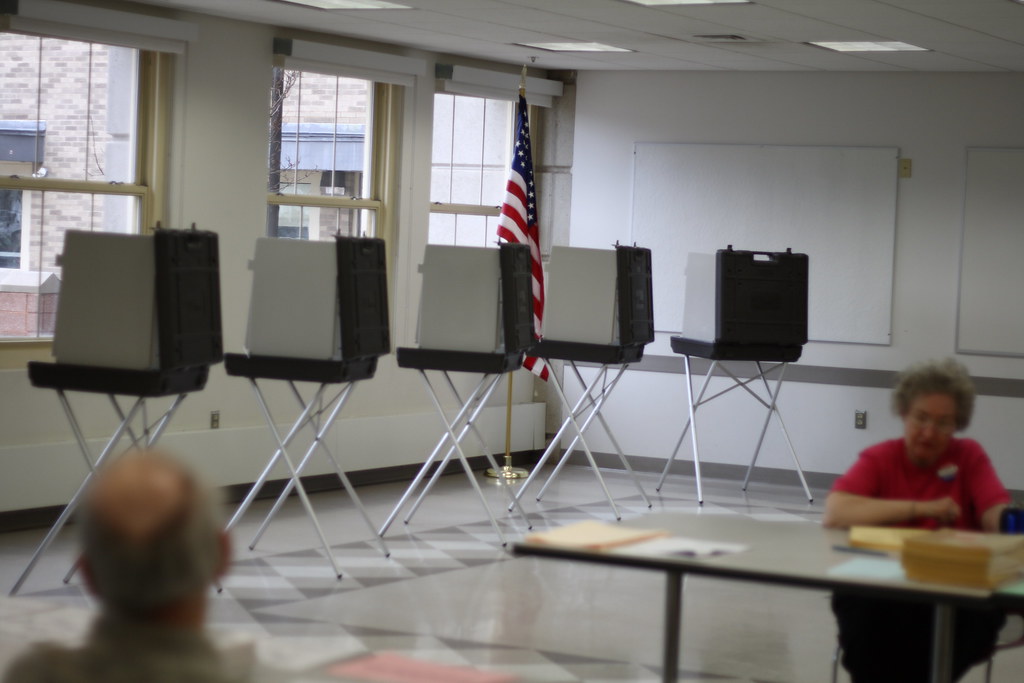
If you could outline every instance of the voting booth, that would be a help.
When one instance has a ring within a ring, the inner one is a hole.
[[[225,366],[228,375],[247,378],[276,445],[264,468],[227,525],[229,530],[241,519],[279,462],[285,464],[289,479],[249,545],[252,550],[292,490],[296,490],[336,575],[341,573],[300,478],[309,461],[318,451],[325,455],[374,536],[375,528],[351,483],[325,439],[358,381],[373,378],[379,357],[390,352],[385,245],[382,239],[338,236],[334,241],[312,241],[269,238],[258,239],[252,264],[253,282],[246,341],[247,353],[226,353]],[[300,411],[286,434],[280,434],[258,381],[286,381]],[[309,430],[313,440],[297,462],[288,449],[303,430]],[[316,386],[312,393],[304,396],[296,383],[309,382]],[[378,539],[386,557],[389,553],[382,539]]]
[[[33,386],[55,390],[89,471],[10,592],[16,593],[41,556],[76,509],[96,469],[112,454],[126,435],[135,448],[153,447],[187,394],[204,388],[210,365],[222,360],[222,345],[217,234],[208,231],[156,229],[152,235],[134,235],[68,230],[60,262],[62,283],[52,350],[56,362],[29,362],[28,375]],[[66,394],[70,391],[106,394],[120,423],[94,459]],[[169,406],[152,422],[147,413],[147,399],[174,396]],[[130,397],[126,410],[117,397]]]
[[[563,406],[565,417],[558,431],[520,491],[520,497],[559,446],[563,436],[571,432],[575,436],[536,497],[539,501],[577,447],[581,447],[617,519],[621,516],[583,434],[596,419],[608,435],[625,470],[630,474],[639,493],[649,507],[650,502],[601,412],[602,407],[628,366],[642,358],[644,348],[654,337],[650,249],[617,245],[614,251],[556,246],[552,248],[548,271],[543,337],[530,353],[547,361],[562,360],[584,390],[575,402],[570,402],[556,373],[551,373],[549,379]],[[576,366],[579,362],[596,363],[600,368],[588,384]]]
[[[501,243],[498,249],[486,248],[427,245],[421,267],[422,281],[417,347],[400,347],[397,351],[398,366],[419,371],[444,428],[441,437],[379,531],[382,537],[433,468],[433,474],[410,507],[403,521],[408,523],[452,458],[457,459],[481,501],[501,543],[505,546],[505,538],[468,462],[462,444],[471,432],[494,472],[501,471],[474,423],[504,374],[521,368],[527,349],[534,343],[530,252],[528,245]],[[451,419],[444,409],[427,370],[438,373],[460,407]],[[479,380],[467,395],[461,395],[451,377],[452,372],[479,374]],[[526,520],[526,516],[505,477],[498,477],[499,486],[508,493],[510,504]]]
[[[703,502],[697,434],[696,411],[702,404],[740,387],[766,408],[766,416],[742,487],[746,490],[772,416],[776,417],[788,445],[800,480],[809,501],[813,500],[777,403],[788,363],[797,361],[807,340],[808,256],[788,249],[784,252],[766,252],[735,250],[730,246],[713,254],[690,253],[687,262],[683,335],[670,338],[672,350],[683,356],[687,387],[688,419],[672,453],[667,460],[657,487],[659,492],[688,431],[691,437],[698,501]],[[711,361],[698,391],[694,393],[692,375],[692,358],[703,358]],[[710,379],[719,370],[733,381],[727,388],[705,399]],[[744,380],[727,366],[729,361],[743,361],[754,364],[755,372]],[[774,387],[767,377],[775,372]]]

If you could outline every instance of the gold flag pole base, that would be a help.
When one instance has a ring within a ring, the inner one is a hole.
[[[492,478],[517,479],[525,478],[529,475],[528,471],[522,468],[513,467],[511,463],[511,416],[512,394],[512,384],[513,374],[509,371],[507,378],[506,424],[504,465],[498,469],[492,468],[488,468],[485,472],[485,476]]]
[[[511,457],[506,457],[506,461],[504,465],[496,470],[493,468],[488,468],[485,472],[485,476],[493,478],[517,479],[526,478],[529,474],[528,470],[511,466]]]

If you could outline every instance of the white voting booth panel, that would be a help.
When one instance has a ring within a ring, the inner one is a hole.
[[[253,283],[246,346],[250,354],[281,357],[326,360],[340,358],[340,330],[337,295],[337,253],[334,241],[315,241],[262,238],[257,240],[253,266]]]
[[[615,344],[618,340],[616,305],[617,264],[615,251],[569,247],[553,246],[549,263],[543,336],[553,340],[600,344]]]
[[[712,341],[716,339],[716,287],[717,265],[715,253],[688,253],[685,274],[686,280],[682,326],[682,336],[693,339]]]
[[[418,340],[420,348],[492,353],[501,348],[500,291],[501,274],[498,249],[436,245],[427,245],[422,266],[423,294],[421,299]]]
[[[149,236],[73,231],[67,231],[62,259],[62,280],[52,353],[59,363],[133,370],[149,370],[158,368],[158,350],[157,346],[154,239]]]

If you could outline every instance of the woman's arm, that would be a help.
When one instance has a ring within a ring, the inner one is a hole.
[[[991,533],[998,533],[1000,530],[1000,523],[1002,511],[1009,506],[1006,504],[997,504],[990,507],[982,514],[981,518],[982,530]]]
[[[833,491],[827,495],[822,523],[827,528],[846,528],[857,525],[909,524],[920,518],[933,518],[944,524],[950,524],[960,516],[959,506],[949,497],[926,501],[878,499],[840,491]],[[998,513],[995,523],[998,529]]]

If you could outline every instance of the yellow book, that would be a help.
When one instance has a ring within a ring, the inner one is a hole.
[[[985,588],[991,588],[1019,575],[1024,567],[1024,536],[1007,535],[945,529],[930,532],[907,539],[904,545],[901,557],[903,567],[908,579]]]
[[[849,544],[852,546],[887,551],[900,551],[903,547],[905,540],[923,534],[929,533],[928,530],[913,528],[905,528],[882,526],[852,526],[849,531]]]
[[[527,542],[590,549],[605,549],[670,535],[668,531],[662,530],[642,529],[601,522],[594,520],[589,520],[545,531],[531,534],[524,537]]]
[[[953,561],[970,562],[987,562],[996,557],[1024,550],[1024,536],[946,529],[929,532],[907,539],[904,545],[904,553]]]

